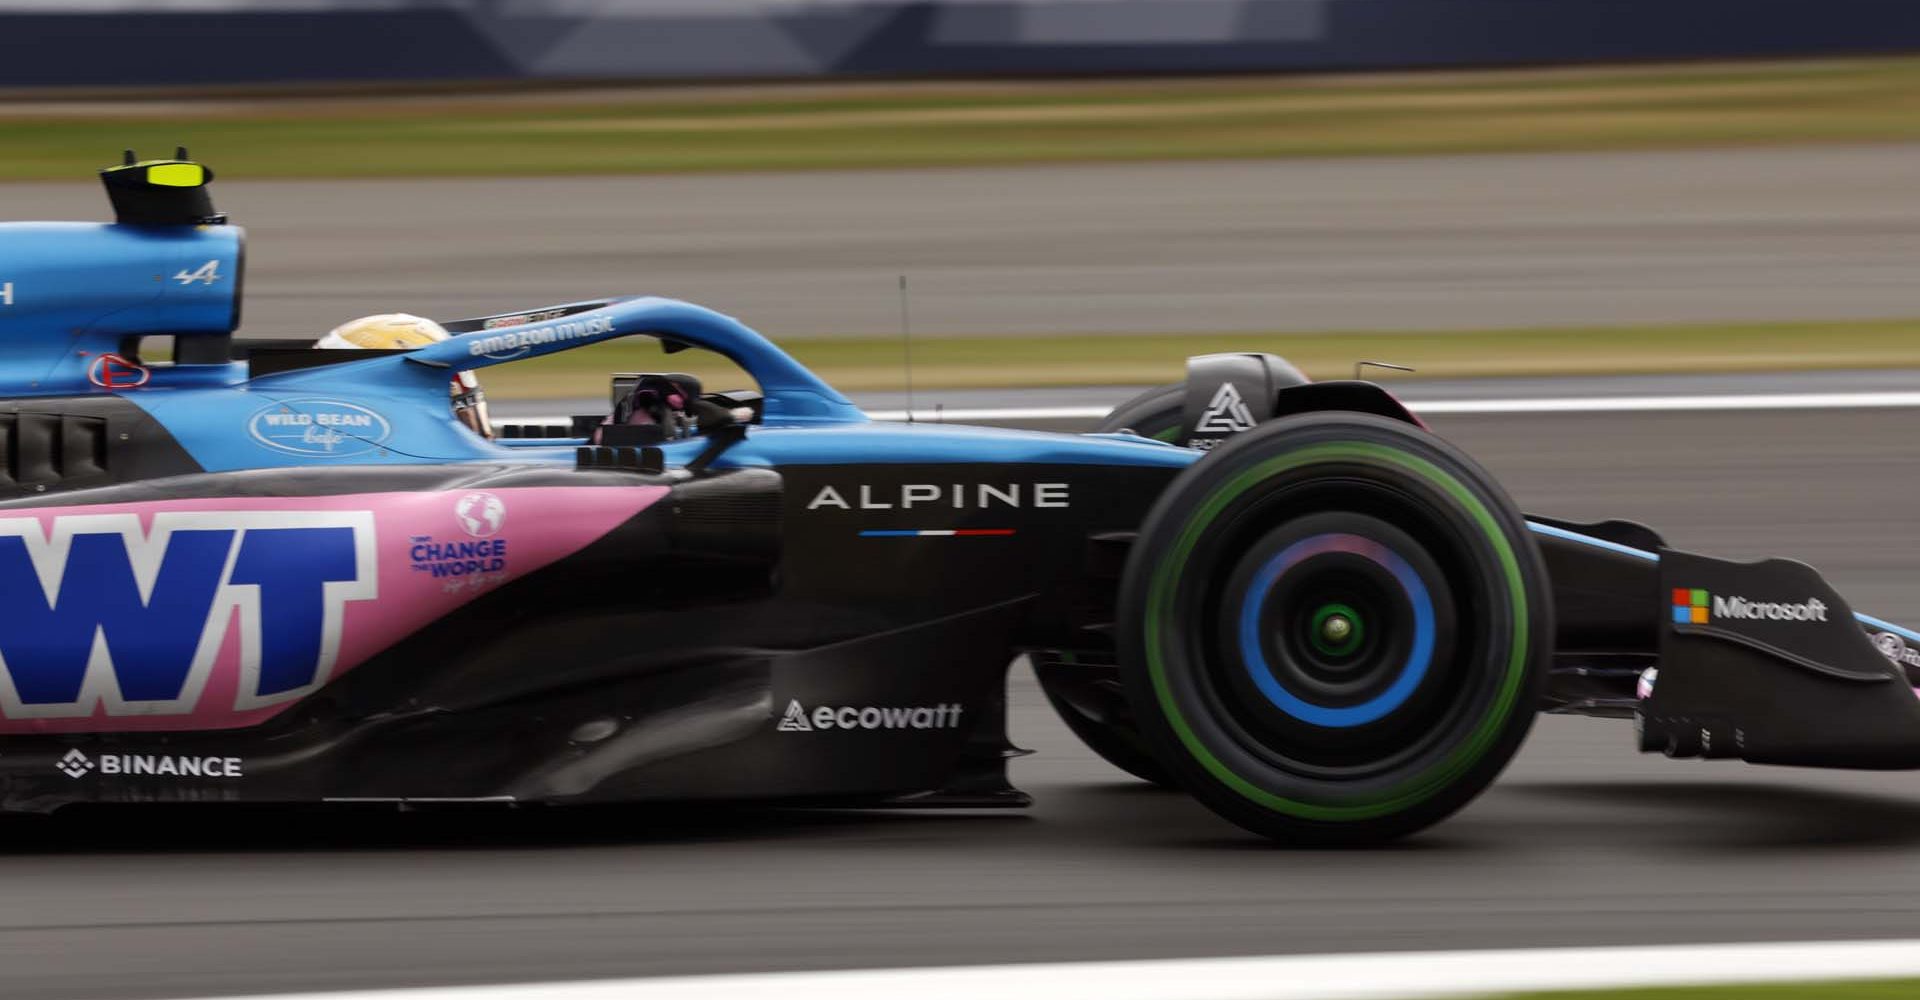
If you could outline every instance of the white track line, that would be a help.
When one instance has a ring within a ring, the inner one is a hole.
[[[1750,410],[1865,409],[1920,407],[1920,391],[1890,391],[1886,392],[1797,393],[1730,395],[1697,395],[1467,400],[1439,400],[1407,404],[1418,413],[1460,414],[1629,412]]]
[[[1920,391],[1891,391],[1879,392],[1669,395],[1409,401],[1407,405],[1418,414],[1495,414],[1838,409],[1920,407]],[[947,422],[1100,419],[1112,408],[1099,406],[1062,406],[1058,407],[1012,407],[948,408],[938,412],[916,409],[915,418],[924,422],[939,419]],[[868,411],[875,420],[905,420],[906,410]]]
[[[946,408],[939,410],[916,410],[913,417],[922,422],[965,423],[975,421],[1007,421],[1036,420],[1040,421],[1101,419],[1112,410],[1112,406],[1060,406],[1056,407],[1010,407]],[[873,419],[884,421],[904,421],[908,415],[906,410],[870,410],[866,413]]]
[[[1888,391],[1878,392],[1737,394],[1437,400],[1407,402],[1412,411],[1423,414],[1510,414],[1782,410],[1920,408],[1920,391]],[[1052,407],[978,407],[915,411],[915,419],[925,422],[969,423],[973,422],[1097,420],[1107,415],[1111,406],[1060,406]],[[499,417],[503,422],[566,423],[571,418],[560,415],[508,415]],[[908,411],[896,409],[867,411],[873,420],[904,421]]]
[[[1171,1000],[1340,1000],[1466,996],[1522,991],[1823,980],[1920,977],[1920,939],[1892,941],[1545,949],[1049,964],[711,976],[400,990],[282,996],[277,1000],[736,1000],[747,996],[781,1000]]]

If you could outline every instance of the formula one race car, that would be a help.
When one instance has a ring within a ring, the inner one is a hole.
[[[634,296],[447,323],[451,336],[408,349],[341,351],[279,341],[237,341],[243,234],[212,211],[203,168],[181,156],[105,170],[119,223],[0,226],[0,809],[41,812],[75,802],[585,802],[721,800],[887,807],[1024,805],[1006,777],[1005,675],[1024,653],[1070,728],[1115,765],[1178,786],[1245,828],[1290,841],[1373,842],[1431,825],[1481,792],[1516,751],[1538,709],[1635,718],[1642,749],[1772,763],[1920,767],[1920,705],[1906,674],[1920,662],[1915,633],[1855,613],[1807,566],[1783,561],[1737,564],[1667,549],[1647,527],[1523,517],[1493,479],[1374,384],[1307,381],[1277,357],[1245,353],[1191,359],[1186,381],[1122,406],[1099,433],[1076,435],[872,420],[771,343],[731,318],[679,301]],[[449,410],[462,373],[637,334],[725,355],[759,383],[756,391],[713,393],[672,372],[618,375],[607,412],[487,434]],[[154,337],[172,338],[171,361],[152,361]]]

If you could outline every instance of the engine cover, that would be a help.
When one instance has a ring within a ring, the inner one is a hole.
[[[0,223],[0,393],[35,395],[89,391],[88,370],[98,355],[120,350],[127,338],[143,335],[226,336],[238,327],[243,263],[243,229],[230,226],[147,226],[83,223]]]

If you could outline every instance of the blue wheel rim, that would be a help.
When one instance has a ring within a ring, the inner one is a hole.
[[[1326,728],[1349,728],[1377,721],[1401,707],[1421,683],[1430,668],[1435,642],[1435,614],[1431,596],[1423,580],[1404,559],[1377,541],[1348,533],[1327,533],[1299,540],[1275,555],[1257,571],[1247,589],[1240,609],[1238,633],[1242,661],[1257,688],[1279,711],[1308,724]],[[1274,674],[1263,651],[1261,621],[1265,600],[1282,574],[1307,559],[1328,553],[1344,553],[1364,558],[1384,568],[1400,585],[1413,611],[1414,633],[1407,659],[1387,688],[1365,702],[1343,706],[1327,706],[1306,701],[1287,689]]]

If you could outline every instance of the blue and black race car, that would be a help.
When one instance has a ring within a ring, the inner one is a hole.
[[[1246,829],[1293,842],[1373,842],[1427,827],[1475,797],[1514,755],[1538,710],[1634,718],[1642,749],[1770,763],[1920,767],[1916,633],[1853,612],[1809,567],[1792,562],[1732,563],[1670,550],[1645,526],[1524,517],[1488,474],[1370,382],[1312,382],[1263,353],[1192,358],[1186,380],[1120,407],[1097,434],[878,422],[736,319],[683,302],[645,296],[574,303],[461,321],[423,347],[317,350],[311,342],[237,341],[244,235],[212,210],[205,168],[180,156],[103,171],[118,222],[0,225],[0,810],[45,811],[76,802],[472,802],[745,801],[874,807],[1022,806],[1028,799],[1006,781],[1005,674],[1024,654],[1068,725],[1102,756],[1143,779],[1177,785]],[[615,374],[608,410],[558,424],[486,426],[449,405],[478,370],[632,335],[725,355],[758,385],[716,393],[674,372]]]

